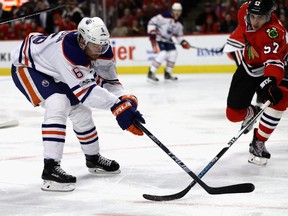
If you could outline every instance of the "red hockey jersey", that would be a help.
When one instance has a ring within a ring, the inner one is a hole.
[[[284,75],[284,59],[288,52],[287,44],[286,39],[286,31],[278,19],[275,14],[272,14],[270,21],[265,24],[262,28],[257,31],[254,31],[251,26],[246,20],[248,3],[244,3],[238,12],[238,19],[239,25],[236,30],[232,33],[230,37],[234,42],[238,43],[243,46],[244,50],[243,65],[249,75],[256,77],[264,75],[267,76],[274,76],[279,83]]]

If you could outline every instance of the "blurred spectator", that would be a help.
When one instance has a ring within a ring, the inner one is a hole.
[[[210,2],[206,2],[204,7],[204,11],[200,13],[197,17],[195,21],[196,27],[196,31],[201,31],[203,34],[203,26],[208,24],[209,26],[211,25],[211,21],[210,21],[212,18],[212,23],[216,23],[217,21],[217,17],[215,11],[214,11]],[[210,20],[209,20],[207,24],[207,21],[208,15]],[[205,28],[207,28],[206,26]]]
[[[4,20],[8,19],[12,17],[12,14],[10,12],[3,10],[3,4],[4,3],[0,2],[0,20]]]
[[[226,12],[224,16],[224,20],[220,23],[220,32],[223,33],[232,33],[235,29],[236,28],[238,23],[237,22],[236,20],[232,19],[232,17],[230,13],[228,12]]]
[[[147,24],[149,19],[159,13],[169,8],[175,2],[180,2],[183,6],[182,16],[190,20],[185,24],[192,23],[190,28],[186,29],[185,33],[192,33],[193,30],[203,33],[230,33],[235,27],[235,23],[237,19],[236,15],[239,7],[245,0],[218,0],[207,2],[200,5],[201,1],[193,0],[106,0],[106,25],[112,29],[115,27],[114,36],[141,35],[144,27],[144,36],[147,31]],[[27,30],[16,22],[4,26],[0,26],[0,40],[4,38],[18,38],[34,26],[33,29],[37,27],[42,28],[41,32],[43,31],[48,34],[61,30],[66,30],[75,29],[75,27],[84,16],[101,16],[104,11],[101,0],[97,6],[95,0],[69,0],[69,3],[75,3],[75,5],[71,5],[47,12],[44,12],[32,17],[27,18],[25,25],[31,25]],[[3,5],[0,1],[0,20],[24,15],[48,8],[67,3],[65,0],[29,0],[20,7],[13,6],[10,12],[2,10]],[[288,0],[277,0],[278,6],[276,10],[276,14],[287,30],[288,4]],[[202,10],[196,6],[204,5],[203,11],[199,13],[195,20],[191,15],[191,10],[194,10],[193,16],[196,10]],[[118,19],[122,19],[123,24],[119,25]],[[7,31],[9,31],[10,36],[5,36]],[[134,20],[138,20],[137,24]],[[213,21],[211,21],[211,16]]]
[[[213,16],[212,15],[208,15],[206,18],[206,21],[201,27],[200,33],[205,34],[210,34],[219,33],[219,24],[218,22],[214,22]]]
[[[284,12],[282,13],[280,13],[279,18],[280,21],[285,28],[287,32],[288,30],[288,22],[287,17],[286,17]]]
[[[117,19],[117,21],[116,26],[112,29],[111,34],[111,36],[127,36],[128,34],[128,27],[123,25],[123,23],[122,19]]]
[[[28,27],[28,31],[27,34],[31,33],[32,32],[39,32],[44,34],[45,32],[44,28],[41,26],[37,25],[36,21],[35,20],[31,20],[31,21],[27,27]],[[26,38],[26,35],[25,36]]]
[[[81,21],[84,16],[84,14],[80,7],[76,5],[72,5],[68,6],[69,9],[68,14],[71,18],[72,21],[78,25],[80,21]]]
[[[15,38],[13,38],[19,40],[25,38],[29,32],[28,29],[29,31],[30,26],[29,21],[25,19],[20,19],[22,20],[17,21],[14,26],[14,30]]]
[[[13,27],[10,25],[12,24],[4,24],[0,25],[0,40],[14,40],[15,38],[15,32],[14,34]]]
[[[161,13],[170,9],[170,2],[166,0],[143,0],[143,5],[148,5],[146,6],[151,7],[154,13],[153,15],[155,15]]]
[[[128,27],[132,27],[133,15],[132,17],[131,10],[129,8],[125,8],[124,13],[124,14],[121,18],[123,25],[127,26]]]
[[[145,29],[144,27],[140,27],[139,24],[139,23],[135,18],[132,23],[132,27],[130,27],[128,32],[128,36],[138,36],[145,35]]]
[[[147,30],[147,25],[150,18],[150,17],[145,16],[142,9],[141,8],[137,8],[136,10],[135,17],[134,15],[133,19],[138,21],[139,28],[143,28],[144,30],[144,34]],[[133,27],[133,22],[132,25]]]
[[[61,22],[59,24],[59,31],[68,30],[73,30],[77,29],[77,25],[76,23],[72,21],[71,16],[67,15],[62,19],[61,18]]]
[[[38,25],[43,27],[46,33],[50,34],[55,32],[55,26],[54,22],[53,15],[56,11],[52,11],[54,12],[43,12],[33,17]],[[39,0],[36,5],[36,11],[44,10],[45,9],[49,8],[49,7],[48,3],[44,0]]]

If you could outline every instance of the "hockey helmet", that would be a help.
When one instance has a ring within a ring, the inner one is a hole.
[[[179,3],[173,3],[172,8],[172,14],[175,20],[178,20],[181,15],[182,11],[182,5]]]
[[[173,3],[172,8],[172,10],[178,10],[182,11],[182,5],[179,3]]]
[[[248,5],[248,13],[250,14],[263,15],[267,15],[269,19],[268,20],[270,19],[272,11],[276,9],[276,5],[274,1],[275,0],[251,0]]]
[[[93,44],[100,45],[101,49],[100,54],[104,54],[108,49],[110,44],[109,37],[110,39],[110,35],[106,26],[101,18],[97,17],[90,18],[86,17],[84,17],[80,22],[78,25],[78,31],[84,40],[85,48],[89,42]]]

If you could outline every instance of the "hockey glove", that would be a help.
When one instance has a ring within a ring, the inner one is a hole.
[[[129,101],[136,110],[138,106],[138,100],[136,96],[132,95],[123,95],[118,99],[122,100],[126,100],[125,99]]]
[[[185,49],[189,49],[190,48],[190,44],[185,40],[182,40],[180,44],[181,44],[181,46]]]
[[[269,77],[263,77],[263,81],[260,84],[256,91],[260,101],[263,103],[268,100],[274,105],[278,104],[281,100],[283,98],[283,94],[281,90],[277,85],[276,78],[271,76],[267,76]]]
[[[151,31],[149,35],[149,38],[151,42],[154,53],[158,53],[159,52],[159,48],[156,40],[156,31]]]
[[[132,133],[136,135],[142,136],[143,134],[143,132],[133,124],[133,121],[136,120],[140,121],[141,123],[145,123],[145,121],[141,114],[131,103],[128,99],[122,99],[121,101],[113,105],[111,108],[112,113],[116,116],[116,119],[119,125],[123,130],[127,130]]]

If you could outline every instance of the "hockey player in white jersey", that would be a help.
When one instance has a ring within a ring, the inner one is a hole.
[[[142,131],[133,125],[134,119],[145,123],[141,113],[137,109],[138,102],[135,96],[126,94],[118,78],[113,58],[113,53],[109,41],[109,33],[103,21],[97,17],[83,18],[78,26],[78,31],[62,31],[48,36],[38,33],[31,33],[24,39],[23,43],[12,52],[12,78],[17,87],[34,106],[40,105],[45,108],[45,114],[42,126],[42,135],[44,150],[44,167],[42,175],[43,182],[42,189],[53,191],[71,191],[75,189],[76,177],[68,174],[59,166],[62,158],[66,132],[66,123],[68,116],[72,122],[74,131],[79,141],[86,160],[86,165],[91,173],[98,174],[115,174],[120,173],[119,164],[114,160],[108,159],[99,154],[100,149],[97,132],[92,116],[91,108],[110,110],[115,115],[119,125],[123,130],[127,130],[136,135],[143,135]]]
[[[187,49],[191,48],[189,44],[183,37],[183,26],[182,21],[180,17],[182,12],[182,5],[179,3],[174,3],[172,6],[172,12],[166,12],[152,17],[148,23],[147,29],[154,53],[158,53],[156,57],[153,61],[149,69],[148,76],[148,80],[155,82],[159,81],[155,74],[163,62],[166,61],[166,67],[164,73],[164,80],[177,80],[177,77],[173,76],[172,73],[178,54],[174,43],[172,39],[174,37],[177,41],[177,43],[181,44],[183,48]]]

